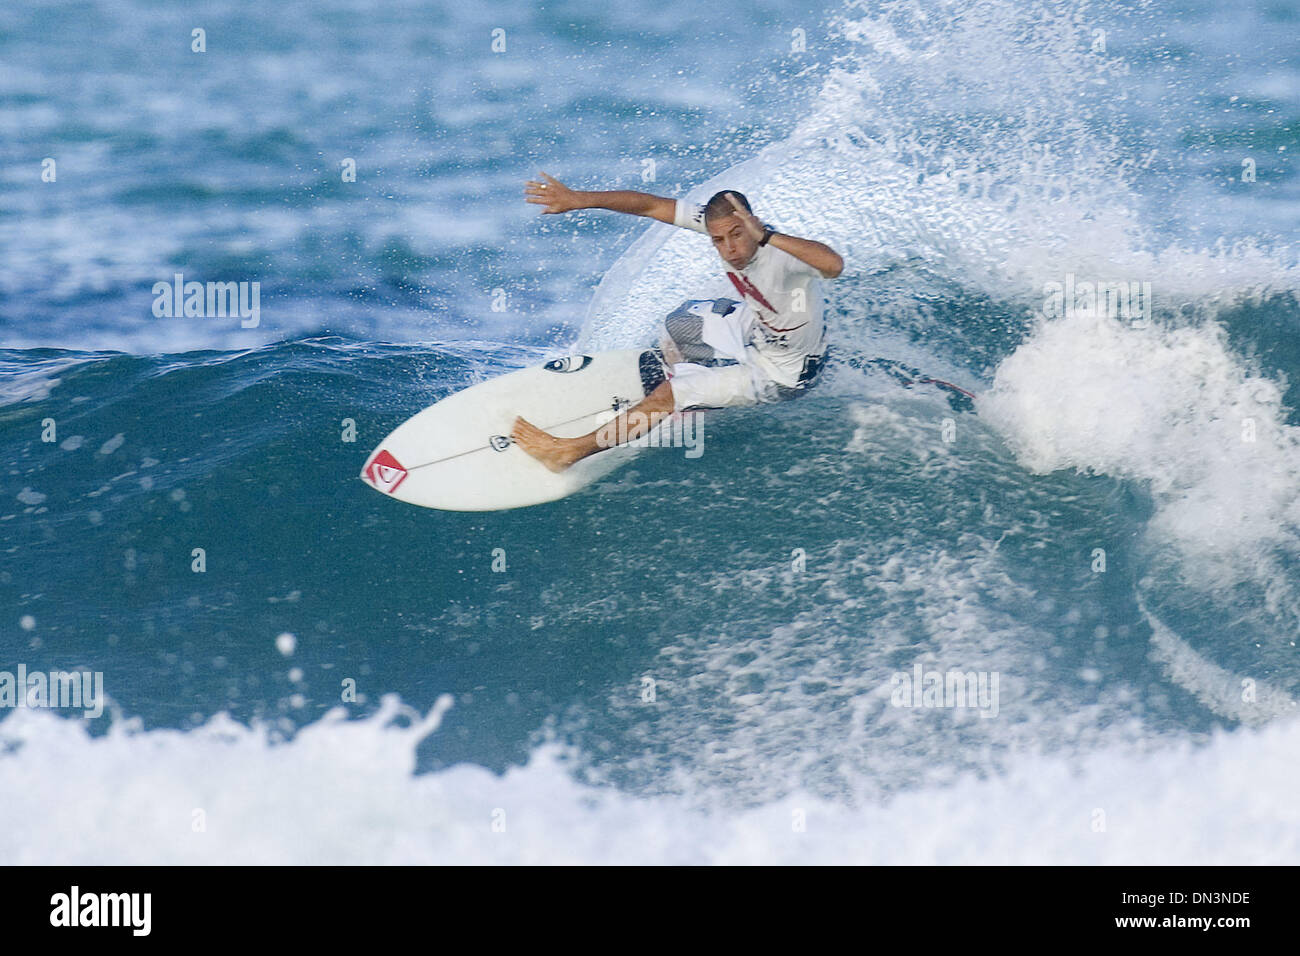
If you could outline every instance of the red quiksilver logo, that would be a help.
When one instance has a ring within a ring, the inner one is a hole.
[[[378,490],[387,494],[392,494],[405,478],[409,472],[386,450],[381,450],[366,467],[364,477]]]

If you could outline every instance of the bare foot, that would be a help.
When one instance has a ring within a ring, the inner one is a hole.
[[[580,440],[556,437],[536,427],[521,417],[517,417],[512,428],[511,436],[522,449],[554,472],[561,473],[582,457]]]

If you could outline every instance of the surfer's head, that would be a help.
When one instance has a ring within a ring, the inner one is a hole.
[[[736,269],[744,268],[753,258],[758,248],[758,242],[745,227],[728,196],[734,196],[741,207],[752,214],[752,210],[746,197],[738,191],[726,190],[714,194],[705,205],[704,220],[706,228],[720,256],[727,264]]]

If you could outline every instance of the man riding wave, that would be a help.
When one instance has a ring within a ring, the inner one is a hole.
[[[740,407],[798,397],[815,383],[824,362],[826,344],[820,279],[834,279],[843,271],[843,259],[826,244],[774,231],[757,220],[746,197],[735,191],[716,192],[703,206],[635,191],[577,192],[543,172],[544,181],[527,182],[526,201],[544,206],[543,213],[556,214],[587,208],[599,208],[651,218],[709,235],[738,298],[688,301],[667,316],[662,346],[668,377],[642,400],[615,420],[584,436],[560,439],[517,417],[510,435],[521,448],[556,472],[608,446],[610,433],[627,442],[645,433],[675,411],[690,408]]]

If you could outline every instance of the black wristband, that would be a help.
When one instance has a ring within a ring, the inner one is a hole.
[[[759,247],[767,245],[771,238],[775,235],[775,231],[771,227],[767,227],[763,236],[758,243]]]

